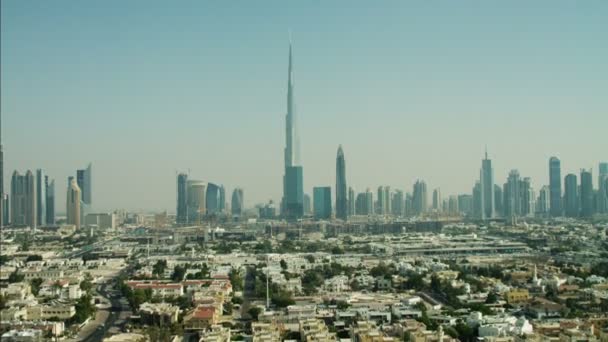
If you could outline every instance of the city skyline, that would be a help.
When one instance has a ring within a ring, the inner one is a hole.
[[[41,17],[40,9],[3,1],[2,96],[4,172],[44,169],[47,176],[57,181],[57,212],[64,212],[66,177],[89,160],[95,165],[95,210],[127,209],[175,211],[175,170],[190,168],[197,179],[226,185],[228,191],[241,186],[247,194],[247,207],[272,200],[280,204],[281,150],[285,138],[280,133],[284,111],[286,26],[293,28],[298,66],[298,109],[302,137],[301,165],[305,165],[304,192],[310,195],[313,187],[334,183],[335,148],[341,143],[348,152],[347,184],[358,193],[384,185],[409,192],[416,179],[424,180],[430,189],[441,188],[442,197],[469,193],[478,177],[483,145],[489,145],[495,184],[502,184],[511,168],[530,178],[536,191],[549,184],[547,163],[553,154],[561,160],[561,183],[565,174],[579,174],[580,168],[592,168],[593,188],[597,188],[599,163],[608,159],[601,141],[602,127],[607,126],[606,107],[599,90],[605,88],[608,73],[599,61],[608,57],[607,48],[592,44],[598,17],[583,17],[589,12],[559,13],[581,25],[567,37],[590,57],[551,54],[559,45],[550,40],[539,48],[515,33],[504,32],[507,22],[499,20],[488,31],[523,40],[488,50],[494,59],[466,77],[459,72],[474,71],[467,63],[462,70],[439,63],[434,54],[432,62],[420,64],[431,51],[449,50],[459,62],[476,60],[474,52],[488,36],[472,32],[485,20],[475,21],[453,34],[469,34],[465,52],[444,39],[432,41],[448,31],[421,32],[422,37],[411,40],[411,49],[367,42],[371,49],[357,52],[355,36],[326,22],[328,38],[340,43],[332,45],[317,39],[319,32],[307,29],[299,20],[243,34],[239,29],[224,36],[207,36],[212,43],[227,38],[236,43],[257,37],[267,40],[248,55],[249,63],[232,57],[221,63],[214,58],[230,51],[229,46],[195,47],[196,40],[188,39],[176,46],[179,51],[197,48],[197,57],[210,50],[217,56],[194,64],[197,72],[187,78],[179,71],[170,74],[169,84],[183,93],[172,92],[165,86],[159,103],[150,98],[160,94],[144,85],[137,72],[130,74],[131,79],[120,79],[117,73],[126,66],[138,65],[138,58],[151,56],[150,66],[172,66],[176,58],[161,63],[144,42],[142,49],[125,47],[123,64],[106,64],[100,60],[75,59],[74,52],[89,53],[90,42],[71,43],[66,37],[76,34],[59,25],[56,31],[41,33],[62,15],[52,11],[34,28],[12,22],[11,15],[30,10]],[[97,26],[106,16],[121,22],[128,13],[115,13],[108,7],[97,17],[81,16],[94,22],[83,27],[83,32],[96,33],[111,60],[122,55]],[[399,23],[397,14],[366,37],[413,37]],[[222,70],[232,67],[240,77],[230,74],[211,91],[201,65],[210,63]],[[237,106],[224,102],[225,108],[194,101],[201,93],[201,87],[225,102],[225,95],[240,99]],[[536,39],[559,37],[533,23],[530,15],[522,17]],[[519,45],[514,62],[493,54]],[[98,84],[75,76],[76,70],[86,71]],[[46,35],[60,46],[37,46]],[[146,27],[155,9],[148,15],[133,19]],[[345,20],[353,21],[363,15],[351,8]],[[37,65],[32,56],[43,51],[48,58]],[[370,65],[387,60],[393,71]],[[108,68],[107,78],[94,71],[97,65]],[[496,70],[503,62],[515,76]],[[22,133],[25,126],[37,139],[26,139]],[[211,121],[223,136],[205,129]],[[493,10],[483,6],[475,10],[492,16]],[[518,90],[523,80],[528,86],[529,95]],[[263,69],[264,77],[252,77],[250,72]],[[405,17],[403,5],[395,4],[396,12]],[[48,81],[37,80],[36,73],[48,74]],[[336,123],[347,122],[347,129],[335,130]],[[113,196],[125,188],[131,189],[122,197]],[[415,13],[429,13],[427,8],[413,8]],[[529,78],[521,79],[527,70],[536,70]],[[128,96],[122,96],[109,87],[116,86]],[[192,33],[209,31],[195,25]],[[567,63],[573,58],[593,63]],[[165,144],[157,140],[164,135],[171,138]],[[33,96],[40,107],[26,103]],[[404,29],[388,32],[390,24]],[[548,66],[537,61],[550,56]],[[68,91],[74,91],[74,101],[68,101]],[[470,92],[456,90],[474,85]],[[205,135],[191,130],[198,125]],[[188,106],[175,106],[181,98]],[[178,31],[168,31],[165,37],[176,35]],[[69,135],[77,144],[60,137]],[[425,46],[425,42],[437,42],[437,46]],[[241,111],[236,107],[245,105],[249,110]],[[445,100],[449,108],[436,104]],[[225,9],[213,9],[227,16]],[[24,85],[34,84],[26,93]],[[349,63],[339,64],[348,55]],[[559,22],[546,19],[554,27]],[[156,103],[162,110],[151,110]],[[483,71],[491,74],[484,80]]]

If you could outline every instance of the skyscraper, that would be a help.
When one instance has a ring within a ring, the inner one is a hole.
[[[336,217],[343,220],[347,220],[348,208],[347,187],[345,171],[345,160],[343,150],[341,145],[340,145],[337,152],[336,163]]]
[[[187,180],[187,187],[186,191],[187,197],[187,218],[188,216],[187,224],[199,224],[203,218],[206,213],[207,207],[206,202],[209,197],[207,189],[207,184],[204,182],[196,180]]]
[[[368,215],[366,201],[366,193],[359,193],[356,198],[355,209],[355,214],[358,215]]]
[[[243,189],[239,188],[235,188],[233,191],[232,195],[231,204],[231,212],[233,216],[241,216],[244,206],[244,196]]]
[[[49,181],[49,177],[45,176],[46,201],[46,225],[55,225],[55,184],[54,180]]]
[[[598,213],[608,213],[608,162],[600,162],[599,165],[598,188]]]
[[[4,184],[4,173],[3,156],[2,133],[1,114],[0,117],[0,229],[4,226],[5,221],[7,221],[7,217],[5,217],[5,206],[9,205],[5,203]]]
[[[81,225],[81,200],[82,194],[77,182],[75,179],[71,178],[68,185],[66,201],[66,205],[67,223],[71,224],[76,226],[76,229],[80,229]]]
[[[310,195],[306,194],[304,194],[303,197],[303,204],[304,210],[303,208],[304,214],[305,215],[311,215],[312,205],[312,203]]]
[[[77,182],[80,189],[82,193],[82,200],[86,205],[91,206],[92,204],[92,165],[90,162],[85,169],[81,169],[77,170]]]
[[[353,188],[351,187],[349,187],[348,196],[348,215],[350,216],[355,215],[355,192]]]
[[[443,202],[440,188],[437,188],[433,190],[433,196],[432,201],[433,209],[438,212],[441,212],[442,210],[442,206]]]
[[[225,187],[222,185],[220,185],[219,188],[219,192],[218,209],[219,213],[224,213],[226,210],[226,200]]]
[[[365,194],[365,200],[366,214],[369,215],[373,215],[374,213],[374,207],[373,192],[368,188],[367,187]]]
[[[502,216],[503,214],[503,196],[502,189],[499,185],[495,184],[494,187],[494,198],[495,198],[494,202],[495,212],[495,216]]]
[[[331,218],[332,210],[331,187],[328,186],[324,187],[313,187],[313,199],[314,215],[315,219],[327,219]]]
[[[472,216],[476,219],[482,219],[483,217],[483,198],[481,188],[481,183],[478,181],[476,181],[472,191]]]
[[[285,164],[283,183],[283,197],[281,205],[283,217],[294,219],[303,217],[303,169],[300,165],[299,146],[299,140],[297,126],[297,120],[295,110],[293,69],[292,56],[292,47],[290,41],[289,50],[287,98],[286,129],[286,144],[284,152]]]
[[[451,195],[449,196],[448,205],[448,210],[450,215],[457,215],[459,211],[458,204],[458,199],[456,195]]]
[[[564,185],[564,210],[565,216],[570,217],[579,217],[579,200],[578,191],[577,176],[574,174],[569,174],[565,176]]]
[[[534,192],[531,183],[531,179],[528,177],[524,177],[520,182],[520,197],[521,203],[520,207],[521,213],[520,211],[521,216],[533,216],[534,212]]]
[[[391,214],[398,217],[403,216],[404,206],[404,195],[403,191],[399,190],[397,190],[392,194],[391,205]]]
[[[187,198],[187,187],[188,175],[184,173],[177,174],[177,200],[176,223],[179,224],[186,224],[188,221]]]
[[[593,201],[594,194],[592,182],[592,174],[591,170],[586,170],[582,169],[580,173],[580,194],[581,216],[587,218],[592,216],[594,212],[594,208]]]
[[[379,186],[377,190],[377,204],[376,213],[380,215],[386,215],[390,214],[390,187],[388,186]]]
[[[28,226],[34,230],[37,226],[37,216],[36,202],[37,198],[36,181],[33,173],[29,169],[24,175],[20,175],[17,171],[13,172],[11,183],[11,196],[10,200],[11,208],[11,216],[12,224],[15,225]]]
[[[481,219],[491,219],[495,217],[495,208],[494,185],[493,172],[491,160],[489,159],[486,150],[485,157],[482,161],[482,167],[480,172],[481,200],[481,206],[482,204],[481,212]]]
[[[205,209],[206,207],[205,213],[208,215],[212,215],[216,214],[220,212],[220,200],[221,202],[220,186],[213,183],[208,183],[206,187],[205,200]]]
[[[505,215],[505,218],[510,219],[516,217],[521,216],[522,194],[521,187],[522,183],[519,172],[516,170],[511,170],[508,177],[507,181],[504,186],[503,192],[504,198],[503,203]]]
[[[537,212],[541,217],[545,216],[549,213],[550,209],[550,204],[549,206],[550,198],[550,190],[549,186],[546,185],[540,188],[537,204]]]
[[[36,218],[38,226],[42,226],[46,225],[46,207],[47,209],[46,202],[47,198],[46,191],[46,186],[45,181],[46,177],[43,169],[37,169],[36,172],[36,190],[37,188],[36,205],[37,211]]]
[[[562,198],[561,175],[561,164],[560,160],[556,157],[551,157],[549,161],[549,177],[550,199],[550,213],[552,217],[557,217],[562,215]]]
[[[417,180],[413,188],[413,204],[412,202],[414,214],[419,215],[425,213],[427,210],[428,201],[427,194],[427,187],[425,182],[421,180]]]

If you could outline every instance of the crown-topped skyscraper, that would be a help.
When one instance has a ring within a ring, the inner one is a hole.
[[[303,217],[303,169],[300,164],[299,145],[299,140],[295,108],[292,48],[290,41],[289,50],[288,74],[287,97],[286,130],[286,143],[284,151],[285,164],[284,165],[282,210],[283,217],[294,219]]]

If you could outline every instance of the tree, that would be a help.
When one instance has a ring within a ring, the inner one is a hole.
[[[290,305],[296,304],[292,296],[291,292],[282,290],[280,290],[278,291],[272,295],[271,300],[273,304],[280,308],[284,308]]]
[[[76,312],[73,318],[74,322],[79,323],[83,322],[94,314],[96,310],[95,306],[92,303],[92,297],[90,294],[86,294],[81,297],[75,305]]]
[[[257,321],[258,317],[262,310],[258,307],[252,307],[248,310],[248,314],[252,317],[253,320]]]
[[[243,289],[243,279],[239,270],[235,268],[231,268],[230,272],[229,273],[229,278],[234,291],[242,291]]]
[[[0,294],[0,310],[2,310],[7,307],[6,306],[7,301],[8,301],[4,295]]]
[[[167,267],[167,261],[165,260],[159,260],[154,264],[153,269],[153,274],[159,276],[163,276],[165,271]]]
[[[285,270],[289,267],[288,266],[285,260],[283,259],[280,260],[280,265],[283,270]]]
[[[171,279],[176,282],[179,282],[183,280],[185,276],[186,270],[184,267],[177,265],[176,265],[171,276]]]
[[[22,282],[24,279],[24,275],[19,273],[17,268],[16,270],[9,275],[8,280],[9,283],[15,283]]]
[[[39,290],[40,290],[40,286],[43,282],[43,279],[41,278],[35,278],[30,281],[31,291],[34,296],[38,296]]]
[[[431,282],[430,286],[433,291],[436,292],[441,292],[441,282],[439,278],[436,274],[433,274],[431,277]]]
[[[93,280],[92,276],[88,273],[85,274],[85,278],[80,284],[80,289],[88,293],[92,290],[93,286],[92,280]]]
[[[29,255],[26,260],[26,263],[32,261],[42,261],[43,259],[41,255]]]
[[[493,304],[498,302],[498,296],[495,292],[491,291],[490,293],[489,291],[487,298],[485,302],[487,304]]]

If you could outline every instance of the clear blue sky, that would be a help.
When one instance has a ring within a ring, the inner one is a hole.
[[[297,101],[306,192],[311,193],[313,185],[335,185],[335,158],[338,144],[344,145],[348,183],[358,191],[384,184],[410,191],[415,178],[425,179],[429,188],[441,187],[444,195],[470,191],[478,174],[485,144],[494,162],[496,182],[501,185],[512,167],[531,177],[536,190],[548,180],[548,157],[560,156],[564,174],[593,166],[596,179],[598,161],[608,160],[608,1],[599,1],[255,1],[1,1],[1,88],[6,188],[13,170],[43,168],[57,180],[57,209],[64,211],[66,177],[92,161],[94,169],[94,200],[96,209],[175,209],[175,170],[190,170],[192,177],[224,184],[230,193],[235,186],[244,187],[246,205],[280,197],[283,157],[288,31],[292,30]]]

